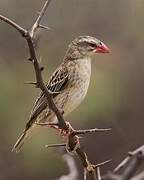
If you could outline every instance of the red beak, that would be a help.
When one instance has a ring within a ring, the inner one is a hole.
[[[103,43],[96,48],[96,53],[110,53],[110,49]]]

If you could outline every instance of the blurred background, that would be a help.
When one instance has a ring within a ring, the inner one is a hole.
[[[97,55],[92,63],[92,77],[90,87],[86,98],[77,110],[67,117],[74,127],[79,129],[92,128],[112,128],[111,132],[88,135],[81,140],[83,148],[88,154],[90,160],[94,163],[98,163],[112,158],[112,162],[102,168],[102,174],[113,168],[125,157],[127,152],[134,149],[143,144],[144,133],[143,129],[144,125],[144,94],[143,96],[144,88],[144,24],[142,23],[144,18],[144,5],[143,0],[106,0],[70,0],[72,1],[64,0],[59,1],[53,0],[50,5],[43,20],[43,24],[49,26],[53,30],[46,32],[42,31],[37,54],[45,68],[43,75],[45,82],[52,72],[62,60],[68,45],[74,38],[80,35],[89,35],[94,36],[101,40],[109,46],[111,50],[111,54]],[[46,149],[45,144],[62,142],[58,134],[53,130],[39,127],[34,133],[29,141],[25,145],[23,149],[19,154],[11,153],[11,149],[17,138],[17,137],[24,127],[34,103],[35,99],[40,91],[31,86],[24,85],[24,81],[33,81],[35,78],[33,67],[31,63],[27,61],[28,51],[25,41],[17,32],[6,24],[1,22],[0,25],[0,180],[26,180],[52,180],[68,172],[67,166],[63,161],[61,155],[54,149]],[[43,0],[0,0],[0,13],[9,17],[25,28],[30,28],[37,16],[37,13],[40,9],[45,1]],[[79,179],[82,179],[82,169],[79,161],[76,159],[80,174]]]

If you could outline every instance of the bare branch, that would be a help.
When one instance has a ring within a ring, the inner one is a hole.
[[[40,24],[39,23],[38,28],[40,28],[46,30],[50,30],[52,29],[48,27]]]
[[[85,170],[89,176],[90,179],[92,180],[96,180],[96,174],[95,169],[94,169],[92,164],[88,161],[86,153],[81,150],[81,148],[77,148],[76,151],[77,154],[79,158],[80,158],[84,168],[85,168]]]
[[[115,168],[113,172],[108,173],[108,174],[101,179],[105,180],[127,180],[134,179],[132,178],[134,174],[135,174],[137,170],[140,166],[144,160],[144,145],[140,147],[135,150],[135,151],[128,153],[128,157],[127,157]],[[144,178],[143,174],[142,176],[140,174],[139,178],[141,179],[138,179],[138,175],[137,175],[134,180],[141,180],[142,177],[143,175],[143,179]]]
[[[129,162],[126,167],[124,171],[121,176],[122,176],[122,180],[127,180],[131,178],[136,172],[139,166],[141,165],[142,161],[143,159],[144,161],[144,157],[141,151],[137,152],[136,154],[132,155],[129,161]]]
[[[0,20],[1,20],[12,26],[14,28],[23,36],[25,37],[27,34],[27,30],[26,30],[17,24],[13,21],[6,17],[2,15],[0,15]]]
[[[97,180],[101,180],[102,178],[100,172],[100,167],[110,162],[112,160],[109,160],[105,161],[101,163],[94,165],[93,164],[93,168],[97,169],[96,170],[97,176]]]
[[[46,1],[42,9],[39,13],[39,15],[31,29],[30,34],[32,38],[33,38],[36,31],[37,31],[38,27],[42,27],[42,25],[40,25],[42,19],[51,1],[52,0],[46,0]]]
[[[99,166],[96,168],[97,172],[97,180],[101,180],[101,179],[100,166],[99,168]]]
[[[137,154],[137,153],[141,152],[143,155],[144,157],[144,145],[143,145],[131,153],[129,153],[129,156],[124,159],[114,170],[113,172],[116,173],[121,170],[121,169],[125,167],[125,166],[129,161],[131,159],[131,155]]]

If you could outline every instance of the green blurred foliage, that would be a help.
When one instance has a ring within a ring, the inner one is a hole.
[[[143,9],[144,5],[143,0],[116,0],[70,0],[72,1],[63,0],[59,1],[53,0],[50,5],[46,14],[43,20],[43,24],[50,26],[52,30],[48,32],[41,32],[39,45],[37,52],[40,59],[45,68],[43,75],[46,82],[52,72],[62,60],[69,42],[79,35],[92,35],[102,40],[110,47],[112,52],[107,55],[97,55],[93,61],[91,82],[88,94],[81,106],[67,117],[72,123],[75,128],[112,127],[112,133],[102,134],[90,135],[81,142],[85,147],[91,160],[95,162],[100,162],[107,159],[113,159],[113,162],[107,167],[103,171],[110,169],[115,166],[127,151],[143,143],[144,134],[143,133],[144,117],[143,113],[144,101],[143,90],[144,92],[144,52],[143,47],[144,35],[144,27],[143,23],[144,13]],[[28,51],[25,42],[17,32],[6,24],[1,22],[0,25],[0,82],[1,86],[0,101],[0,135],[1,139],[0,144],[0,167],[1,171],[0,176],[1,180],[18,179],[36,180],[43,179],[52,179],[61,175],[67,172],[67,167],[63,162],[60,154],[53,149],[49,150],[45,149],[44,144],[62,142],[58,135],[54,130],[50,130],[46,128],[37,128],[30,139],[25,145],[23,150],[20,154],[16,155],[10,152],[12,146],[27,121],[35,99],[39,93],[39,90],[33,87],[24,85],[24,81],[30,81],[35,79],[34,72],[32,65],[26,60],[28,56]],[[0,12],[9,17],[26,28],[30,28],[36,17],[44,1],[32,0],[34,1],[10,0],[0,0]]]

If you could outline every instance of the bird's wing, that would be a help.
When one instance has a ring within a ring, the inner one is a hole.
[[[52,75],[49,80],[47,84],[47,87],[50,93],[53,94],[53,98],[57,96],[60,93],[67,87],[68,81],[68,72],[66,67],[62,66],[58,68],[57,68],[55,72]],[[30,117],[31,120],[35,118],[40,114],[38,113],[41,113],[43,109],[45,109],[47,105],[47,101],[45,96],[42,92],[36,101]]]
[[[48,82],[47,87],[50,92],[51,93],[52,93],[55,98],[55,95],[59,93],[64,90],[68,81],[68,73],[67,68],[62,66],[62,67],[57,69],[51,77],[49,81]]]

